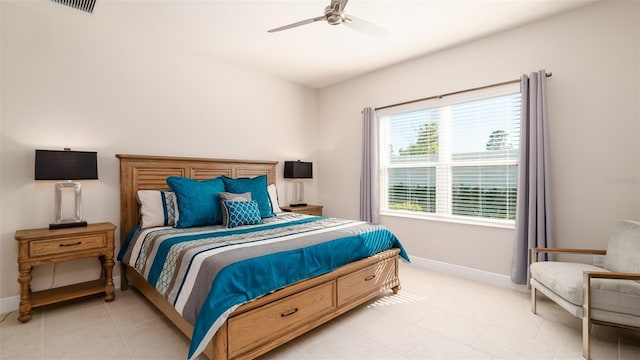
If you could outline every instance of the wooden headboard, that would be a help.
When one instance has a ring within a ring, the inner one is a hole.
[[[213,178],[222,175],[233,178],[267,175],[269,185],[276,182],[276,169],[277,161],[236,160],[162,156],[115,154],[120,162],[120,226],[121,242],[125,239],[128,233],[139,224],[139,208],[136,197],[137,190],[147,190],[151,189],[168,190],[166,178],[170,176],[182,176],[200,180]]]

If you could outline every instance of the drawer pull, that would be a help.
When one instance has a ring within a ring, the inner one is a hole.
[[[287,312],[281,314],[281,317],[287,317],[296,313],[299,309],[300,308],[294,308],[294,309]]]
[[[66,244],[59,244],[59,247],[63,247],[74,246],[82,244],[82,243],[83,242],[79,241],[78,242]]]
[[[370,275],[366,277],[365,277],[364,281],[369,281],[373,280],[376,276],[377,275]]]

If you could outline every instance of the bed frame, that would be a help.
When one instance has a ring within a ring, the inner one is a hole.
[[[329,273],[293,284],[237,308],[217,332],[203,353],[211,360],[252,359],[269,351],[375,297],[385,290],[391,289],[396,294],[400,288],[398,273],[398,249],[391,249],[368,258],[348,264]],[[153,189],[167,189],[166,177],[174,175],[197,179],[208,179],[221,175],[234,178],[267,175],[269,183],[275,183],[277,161],[232,160],[197,158],[116,154],[120,162],[121,242],[139,222],[139,212],[136,196],[136,190]],[[193,328],[162,295],[131,267],[122,264],[121,279],[121,290],[127,290],[130,282],[191,340]]]

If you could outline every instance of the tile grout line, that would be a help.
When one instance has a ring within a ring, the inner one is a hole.
[[[381,299],[380,298],[376,300],[367,303],[366,307],[386,316],[391,316],[397,320],[409,325],[414,326],[418,325],[409,322],[404,319],[392,314],[387,313],[372,305]],[[392,295],[388,294],[381,297],[382,299],[387,296],[407,295],[417,302],[427,301],[425,299],[419,296],[410,293],[406,291],[401,290],[396,294]],[[403,358],[409,359],[407,355],[416,345],[414,342],[409,350],[404,353],[400,353],[392,349],[385,345],[379,344],[393,353],[397,354]],[[365,334],[359,332],[359,335],[372,341],[377,343],[379,342]],[[429,315],[425,315],[421,319],[425,318]]]
[[[124,337],[120,328],[117,324],[116,320],[113,318],[112,313],[109,307],[104,299],[103,298],[103,302],[108,313],[110,318],[118,332],[118,334],[120,338],[124,344],[127,350],[130,359],[133,359],[133,353],[129,345]]]

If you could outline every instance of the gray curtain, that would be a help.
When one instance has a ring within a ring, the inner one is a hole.
[[[550,182],[550,162],[546,92],[546,72],[542,70],[527,76],[523,75],[521,81],[522,107],[520,150],[516,218],[516,239],[512,264],[511,279],[515,284],[527,284],[529,280],[529,249],[536,247],[555,247]]]
[[[360,188],[360,219],[364,221],[375,223],[379,223],[379,188],[378,165],[378,124],[375,109],[368,107],[362,110],[363,124],[363,137],[361,181]]]

